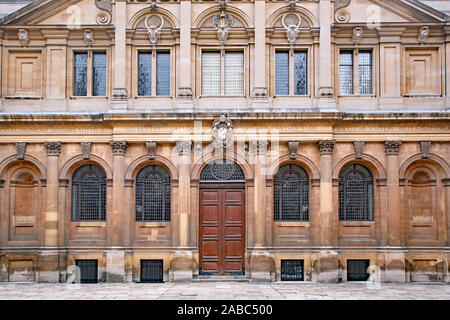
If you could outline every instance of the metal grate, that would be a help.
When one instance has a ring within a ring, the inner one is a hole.
[[[106,96],[106,52],[95,52],[93,55],[93,96]]]
[[[141,260],[141,282],[154,283],[162,283],[163,281],[163,260]]]
[[[236,163],[225,160],[215,160],[207,165],[203,170],[200,177],[200,181],[228,181],[245,182],[245,177],[244,173],[240,167]]]
[[[73,177],[72,186],[72,221],[102,221],[106,220],[106,175],[98,166],[89,164],[78,168]]]
[[[370,275],[369,276],[368,269],[370,264],[370,260],[347,260],[347,281],[366,281],[368,280]]]
[[[170,52],[158,52],[156,62],[156,73],[157,71],[156,80],[156,95],[165,96],[169,96],[170,94]]]
[[[353,164],[344,168],[341,173],[339,179],[339,217],[341,221],[374,221],[373,190],[373,180],[371,172],[365,166],[358,164]]]
[[[285,165],[278,170],[274,180],[274,221],[309,221],[309,180],[306,171],[302,168],[296,165]]]
[[[307,95],[308,91],[307,85],[308,87],[307,62],[307,52],[295,52],[294,55],[294,95]]]
[[[276,95],[289,95],[289,52],[283,51],[277,51],[275,57],[276,61],[275,62],[275,66],[276,88]]]
[[[354,77],[353,70],[353,51],[341,51],[340,56],[340,93],[343,95],[353,95],[354,91],[353,78]]]
[[[166,169],[160,166],[150,165],[141,170],[137,176],[136,187],[136,193],[135,198],[136,202],[136,221],[170,221],[171,201],[171,185],[170,176]]]
[[[73,95],[76,96],[87,96],[87,78],[88,60],[88,56],[86,52],[75,52],[74,55],[74,72]]]
[[[244,56],[243,52],[225,52],[225,95],[230,96],[244,96]]]
[[[304,260],[281,260],[281,281],[304,281]]]
[[[139,52],[138,59],[138,96],[151,96],[152,82],[152,52]]]
[[[369,95],[373,94],[373,90],[372,59],[372,51],[359,51],[358,59],[359,61],[359,89],[361,95]]]
[[[81,276],[81,283],[97,283],[98,281],[98,260],[76,260],[76,265],[80,268]]]
[[[221,57],[220,52],[202,52],[202,96],[221,96]]]

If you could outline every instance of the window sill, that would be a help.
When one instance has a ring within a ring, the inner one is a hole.
[[[292,221],[275,221],[275,225],[276,224],[280,227],[310,227],[310,222],[306,222],[296,221],[298,222]]]
[[[272,97],[275,99],[280,98],[311,98],[311,96],[309,95],[276,95]]]
[[[105,96],[72,96],[68,99],[75,100],[85,100],[104,99],[109,100],[109,97]]]
[[[173,97],[171,96],[166,96],[160,95],[158,96],[136,96],[133,98],[139,100],[150,99],[173,99]]]
[[[338,98],[377,98],[377,96],[375,95],[338,95]]]
[[[207,99],[214,98],[212,99],[217,98],[227,98],[242,99],[246,99],[246,97],[244,96],[233,96],[221,95],[219,96],[200,96],[199,99]]]
[[[8,96],[4,98],[6,99],[13,100],[39,100],[44,99],[43,97],[35,96]]]
[[[371,225],[375,223],[375,221],[339,221],[339,223],[344,225],[351,226],[362,226]]]
[[[72,225],[73,224],[77,227],[106,227],[106,222],[104,221],[88,221],[82,222],[72,221]]]
[[[134,222],[140,226],[140,227],[147,228],[166,228],[170,223],[170,221],[160,222],[150,222],[140,221],[136,221]]]

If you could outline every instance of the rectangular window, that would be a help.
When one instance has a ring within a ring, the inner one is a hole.
[[[287,51],[277,51],[275,54],[275,95],[281,96],[284,95],[308,95],[308,55],[307,51],[296,51],[292,54]]]
[[[93,55],[93,96],[106,96],[106,52],[95,52]]]
[[[240,96],[244,95],[244,57],[243,52],[226,52],[225,57],[225,95],[230,96]]]
[[[359,73],[359,89],[361,95],[369,95],[373,94],[373,80],[372,69],[373,71],[372,64],[372,51],[364,51],[360,50],[358,55]]]
[[[138,96],[170,96],[171,92],[171,55],[169,51],[162,51],[155,54],[151,52],[138,52]]]
[[[152,90],[152,52],[139,52],[138,57],[138,96],[151,96]]]
[[[221,57],[220,52],[202,52],[202,96],[221,96]]]
[[[87,87],[88,79],[87,81],[88,69],[88,56],[87,52],[75,52],[74,55],[74,77],[73,92],[74,96],[87,96]]]
[[[353,51],[341,51],[340,56],[340,93],[343,95],[353,95],[354,91],[353,78],[354,77],[353,72]]]
[[[304,281],[304,260],[281,260],[281,281]]]
[[[157,52],[156,65],[157,72],[156,77],[156,95],[166,96],[170,96],[170,52]]]
[[[342,50],[340,53],[340,95],[352,95],[356,94],[363,95],[372,95],[374,91],[373,86],[373,50]]]

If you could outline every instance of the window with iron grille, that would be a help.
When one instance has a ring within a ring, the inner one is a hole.
[[[107,56],[106,52],[98,52],[87,51],[83,52],[74,52],[73,70],[73,96],[106,96],[107,66]]]
[[[206,51],[202,53],[202,96],[219,96],[223,95],[228,96],[244,96],[244,53],[241,51],[226,51],[223,56],[221,52],[213,51]]]
[[[98,281],[98,260],[76,260],[76,264],[80,269],[81,283],[97,283]]]
[[[98,166],[90,164],[78,168],[73,177],[72,184],[71,200],[72,202],[72,221],[106,221],[106,175]]]
[[[275,95],[308,95],[308,59],[306,51],[295,51],[292,56],[288,51],[277,51],[275,54]]]
[[[155,53],[142,51],[138,53],[138,96],[170,96],[171,68],[171,59],[170,52],[166,51],[159,51]],[[156,82],[152,80],[156,78]]]
[[[281,260],[281,281],[304,281],[304,260]]]
[[[339,177],[339,215],[340,221],[374,221],[374,210],[373,179],[372,175],[369,169],[362,165],[358,164],[351,164],[343,169]]]
[[[141,260],[141,275],[140,282],[153,283],[162,283],[163,281],[163,260]]]
[[[299,166],[291,164],[280,167],[274,179],[274,221],[309,221],[309,179],[305,170]]]
[[[372,95],[374,90],[373,87],[373,50],[341,50],[340,53],[340,95],[354,95],[355,93],[361,95]],[[355,70],[355,64],[357,67]]]
[[[135,207],[136,215],[136,221],[170,221],[171,201],[171,185],[170,176],[166,169],[160,166],[154,165],[149,165],[141,170],[138,175],[136,181]]]
[[[369,277],[368,269],[370,265],[370,260],[347,260],[347,281],[366,281],[370,278]]]

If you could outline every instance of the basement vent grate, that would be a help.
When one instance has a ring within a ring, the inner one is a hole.
[[[284,281],[304,281],[304,260],[282,260],[281,263],[281,280]]]
[[[367,281],[369,277],[368,269],[370,264],[370,260],[347,260],[347,281]]]
[[[162,283],[163,281],[163,260],[141,260],[141,282],[150,283]]]
[[[81,283],[97,283],[98,281],[98,260],[76,260],[76,265],[80,268],[81,276]]]

